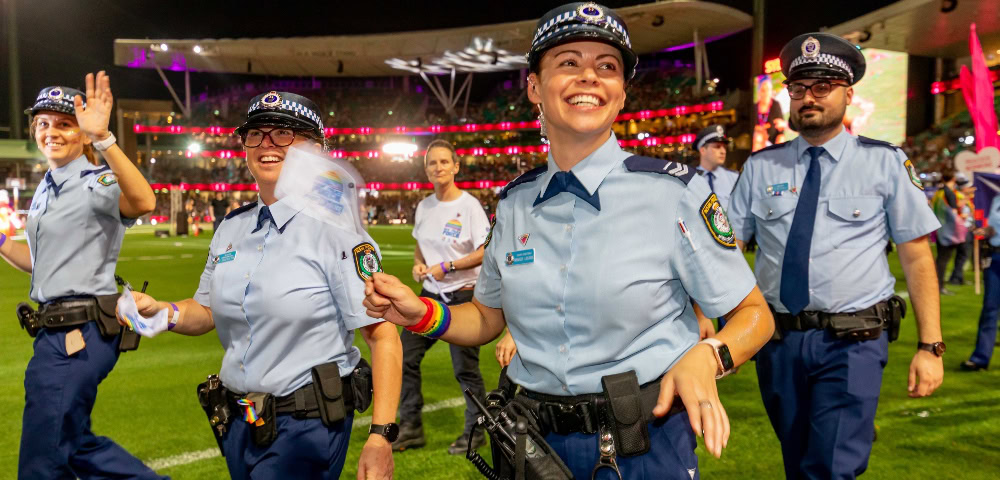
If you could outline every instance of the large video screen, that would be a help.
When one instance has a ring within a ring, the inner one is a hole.
[[[851,105],[847,109],[844,124],[851,133],[890,142],[898,145],[905,139],[906,99],[908,56],[904,53],[869,48],[862,50],[867,62],[867,70],[862,80],[854,86],[854,93]],[[754,102],[757,106],[752,148],[754,152],[769,145],[792,140],[798,135],[788,124],[790,100],[784,83],[785,78],[781,71],[756,77],[754,83]]]

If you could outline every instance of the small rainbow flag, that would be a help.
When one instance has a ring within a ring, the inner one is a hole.
[[[254,403],[246,398],[242,398],[237,401],[238,404],[244,407],[244,420],[248,423],[252,424],[256,426],[261,426],[265,424],[265,421],[259,417],[255,409]]]

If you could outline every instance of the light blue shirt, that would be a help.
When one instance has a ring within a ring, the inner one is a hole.
[[[731,194],[739,177],[739,173],[720,167],[718,167],[711,171],[713,178],[712,186],[714,186],[714,190],[722,206],[728,213],[730,202]],[[710,173],[699,165],[696,169],[705,179],[708,184],[707,174]]]
[[[533,206],[558,170],[550,154],[546,171],[532,180],[511,188],[498,204],[494,229],[486,249],[474,296],[487,307],[501,308],[518,350],[507,371],[515,383],[534,391],[554,395],[571,395],[601,392],[601,377],[631,370],[636,371],[640,384],[655,381],[699,340],[698,325],[690,303],[693,298],[709,317],[719,317],[733,310],[752,290],[756,281],[740,252],[715,241],[699,211],[711,194],[703,178],[692,174],[688,183],[665,173],[628,171],[622,162],[633,155],[620,149],[613,133],[606,143],[571,169],[589,194],[599,194],[600,210],[568,191]],[[665,167],[657,171],[689,169],[673,162],[652,159]],[[531,250],[533,262],[524,261],[524,250]],[[679,221],[683,220],[688,234],[684,234]]]
[[[988,240],[991,245],[995,247],[1000,247],[1000,196],[996,196],[992,201],[987,216],[988,225],[993,227],[996,233]]]
[[[125,229],[134,224],[134,219],[122,218],[119,206],[121,191],[115,176],[107,166],[96,167],[88,162],[84,155],[59,168],[48,171],[56,187],[50,187],[44,178],[32,198],[25,229],[31,255],[32,267],[30,298],[38,304],[68,296],[108,295],[117,293],[114,273]]]
[[[255,233],[261,204],[256,202],[227,216],[212,239],[208,259],[194,300],[212,310],[216,330],[225,351],[219,376],[227,388],[241,393],[261,392],[283,397],[312,381],[310,369],[316,365],[337,362],[342,376],[351,372],[360,359],[360,351],[353,346],[354,330],[379,321],[367,316],[363,307],[364,283],[355,266],[353,248],[365,242],[375,245],[369,234],[349,231],[324,223],[304,213],[287,197],[269,206],[273,220]]]
[[[903,243],[931,233],[940,226],[921,189],[905,164],[907,160],[902,151],[887,144],[866,143],[844,131],[823,145],[825,151],[819,158],[821,169],[821,183],[810,253],[809,282],[810,301],[805,310],[837,313],[859,311],[894,295],[895,278],[889,270],[885,248],[890,238],[897,243]],[[810,145],[800,136],[792,141],[762,150],[752,155],[745,165],[732,197],[729,218],[737,238],[745,242],[755,235],[759,247],[756,255],[755,274],[766,300],[781,313],[789,311],[779,301],[781,270],[787,239],[798,200],[798,194],[809,166],[810,157],[806,150]]]

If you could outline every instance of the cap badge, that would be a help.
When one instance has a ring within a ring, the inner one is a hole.
[[[720,136],[724,136],[724,131],[722,126],[721,125],[717,125],[715,130],[718,135]]]
[[[586,3],[579,6],[576,11],[583,21],[590,23],[596,23],[603,22],[605,18],[605,14],[600,6],[594,3]]]
[[[47,94],[50,99],[55,100],[60,100],[62,97],[63,91],[59,88],[53,88]]]
[[[271,91],[261,99],[261,105],[266,108],[276,108],[281,102],[281,96],[275,91]]]
[[[818,56],[820,52],[820,43],[816,38],[809,36],[803,43],[801,47],[802,53],[804,57],[809,58],[814,58]]]

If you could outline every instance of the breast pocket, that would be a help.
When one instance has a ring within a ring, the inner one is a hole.
[[[829,198],[828,203],[828,218],[831,223],[830,228],[823,232],[833,248],[861,248],[868,247],[879,238],[885,236],[885,214],[882,198],[877,196],[858,196],[850,197]]]
[[[790,212],[794,211],[797,204],[798,197],[791,195],[783,195],[781,196],[770,196],[759,199],[754,202],[751,209],[751,213],[756,217],[756,221],[766,224],[784,219],[788,222],[791,222],[791,217],[785,218]]]

